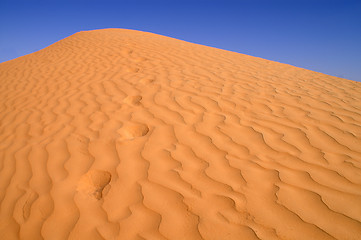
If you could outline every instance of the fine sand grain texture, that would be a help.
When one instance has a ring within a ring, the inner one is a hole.
[[[0,64],[0,239],[59,240],[67,239],[172,240],[234,240],[249,239],[320,240],[325,239],[361,240],[361,83],[338,78],[254,57],[194,44],[154,34],[129,30],[107,29],[77,33],[35,53]]]

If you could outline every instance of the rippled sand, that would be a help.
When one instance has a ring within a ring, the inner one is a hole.
[[[77,33],[35,53],[0,64],[0,239],[116,239],[183,240],[298,239],[361,239],[361,83],[338,78],[284,64],[186,42],[145,32],[116,29],[109,29]]]

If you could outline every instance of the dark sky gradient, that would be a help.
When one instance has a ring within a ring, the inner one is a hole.
[[[201,44],[246,54],[292,65],[344,78],[361,81],[361,1],[335,0],[278,0],[273,1],[249,0],[232,1],[228,0],[189,0],[147,1],[135,0],[131,1],[89,0],[58,1],[54,0],[34,1],[0,0],[0,62],[8,60],[37,51],[57,41],[82,30],[90,30],[104,28],[125,28],[151,32]]]

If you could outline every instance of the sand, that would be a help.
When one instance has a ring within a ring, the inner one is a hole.
[[[77,33],[35,53],[0,64],[0,239],[122,239],[147,239],[151,240],[180,239],[234,240],[245,239],[290,239],[294,240],[315,239],[361,239],[361,83],[335,77],[258,58],[186,42],[150,33],[118,29],[108,29]]]

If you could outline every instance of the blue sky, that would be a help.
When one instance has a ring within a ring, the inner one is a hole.
[[[125,28],[151,32],[205,45],[233,51],[288,64],[328,74],[353,80],[361,81],[361,1],[333,0],[242,0],[235,1],[227,0],[167,0],[149,1],[135,0],[131,1],[91,0],[66,0],[62,1],[52,0],[19,1],[15,0],[0,0],[0,62],[8,60],[37,51],[59,40],[69,36],[79,31],[106,28]]]

